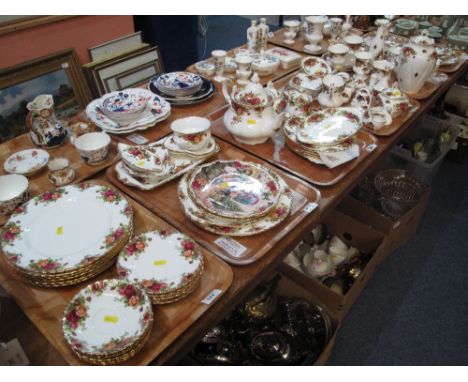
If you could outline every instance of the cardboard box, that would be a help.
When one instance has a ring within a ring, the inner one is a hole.
[[[385,250],[380,253],[379,263],[398,248],[406,243],[415,233],[423,216],[430,198],[430,188],[416,206],[400,217],[400,219],[395,221],[381,214],[371,207],[350,196],[346,197],[337,208],[337,210],[350,216],[369,227],[381,233],[385,236],[384,240]]]
[[[329,316],[331,321],[333,333],[322,353],[320,356],[312,365],[317,366],[321,366],[325,365],[332,352],[336,339],[337,333],[341,323],[338,318],[309,291],[294,281],[286,275],[280,273],[281,279],[276,292],[278,296],[293,298],[302,298],[321,307]],[[202,366],[202,364],[190,354],[187,354],[178,365],[189,366]],[[308,366],[312,364],[306,360],[300,366]]]
[[[383,234],[371,228],[347,215],[335,210],[330,213],[323,222],[328,228],[329,233],[337,236],[347,244],[355,247],[364,252],[374,252],[372,257],[363,270],[359,277],[345,295],[338,294],[319,281],[284,263],[280,264],[280,271],[296,281],[314,296],[322,306],[326,307],[332,316],[341,321],[349,311],[370,279],[376,267],[380,263],[379,259],[385,256],[385,247],[383,243],[384,238]]]

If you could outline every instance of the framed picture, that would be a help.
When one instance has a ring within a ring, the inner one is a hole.
[[[120,90],[140,85],[145,82],[147,82],[153,77],[157,74],[161,72],[160,68],[156,63],[152,62],[130,70],[123,73],[115,77],[117,82],[118,90]]]
[[[117,39],[112,40],[96,46],[88,48],[89,56],[92,61],[101,61],[117,55],[134,49],[142,45],[143,43],[141,32],[137,32]]]
[[[93,66],[88,65],[89,71],[88,76],[93,83],[96,91],[100,96],[106,93],[113,91],[120,90],[119,84],[117,78],[124,77],[130,74],[134,71],[142,68],[150,65],[154,66],[154,70],[146,68],[147,72],[152,71],[153,75],[159,73],[164,72],[164,68],[158,47],[150,47],[133,52],[130,52],[115,58]],[[129,77],[128,82],[130,82],[139,75]],[[127,79],[120,80],[126,83]]]
[[[0,70],[0,142],[10,139],[27,131],[26,124],[26,116],[28,112],[26,105],[38,95],[43,94],[53,94],[55,112],[58,118],[64,118],[75,114],[83,109],[92,99],[91,94],[74,49],[69,49]]]

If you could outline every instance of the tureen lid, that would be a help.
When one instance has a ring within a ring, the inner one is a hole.
[[[260,80],[258,74],[254,73],[249,82],[241,89],[235,91],[233,95],[233,99],[238,103],[244,106],[251,107],[263,107],[267,106],[273,102],[273,98],[269,91],[260,84]]]

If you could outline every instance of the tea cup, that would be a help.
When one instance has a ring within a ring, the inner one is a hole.
[[[353,68],[353,70],[356,74],[360,75],[364,74],[365,75],[369,74],[371,71],[371,62],[373,58],[372,54],[370,52],[364,51],[357,51],[359,52],[355,52],[355,60],[356,58],[355,64]]]
[[[364,40],[361,36],[355,35],[347,35],[349,36],[345,36],[343,40],[345,43],[351,50],[356,51],[359,49]]]
[[[75,171],[70,166],[70,161],[66,158],[56,158],[48,162],[48,167],[49,171],[48,178],[50,182],[57,186],[63,186],[72,182],[75,178]]]
[[[15,209],[21,204],[28,200],[28,181],[26,177],[22,175],[15,174],[6,175],[0,176],[0,215],[8,215],[14,212]]]
[[[205,148],[210,143],[211,134],[209,130],[212,122],[206,118],[194,116],[182,118],[176,120],[171,123],[171,129],[173,132],[173,139],[180,149],[190,151],[199,151]]]
[[[323,84],[325,88],[323,92],[319,94],[318,101],[322,107],[338,107],[347,102],[348,102],[351,97],[353,90],[351,87],[346,86],[347,78],[343,75],[347,73],[340,73],[338,74],[330,74],[326,75],[323,79]]]
[[[330,59],[331,62],[335,69],[340,70],[340,68],[343,68],[346,63],[347,57],[346,57],[350,50],[351,49],[347,46],[343,44],[335,44],[328,47],[328,52],[332,55]]]
[[[74,144],[80,155],[89,165],[97,165],[105,161],[107,157],[111,140],[110,136],[108,134],[100,132],[93,132],[85,134],[78,138],[74,140]]]
[[[389,126],[392,122],[392,118],[389,112],[385,108],[381,107],[373,107],[368,110],[369,117],[364,121],[369,125],[370,125],[372,129],[376,131],[379,130],[385,126]]]

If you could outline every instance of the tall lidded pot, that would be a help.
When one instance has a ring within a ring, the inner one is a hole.
[[[263,143],[280,129],[284,118],[284,102],[280,94],[273,87],[271,83],[265,88],[260,84],[258,75],[255,73],[250,81],[244,87],[240,88],[233,86],[231,93],[228,92],[227,81],[223,82],[223,93],[226,100],[230,106],[224,115],[223,121],[225,126],[238,142],[250,145],[254,145]]]
[[[38,95],[35,99],[27,104],[27,108],[29,112],[26,117],[26,121],[31,139],[35,144],[41,147],[52,147],[60,145],[65,139],[67,135],[67,131],[60,120],[55,117],[54,110],[53,95]]]
[[[407,94],[412,95],[417,94],[431,76],[436,67],[437,59],[437,53],[436,53],[433,39],[427,36],[427,29],[421,35],[411,38],[407,44],[402,49],[398,60],[397,73],[399,88]]]

